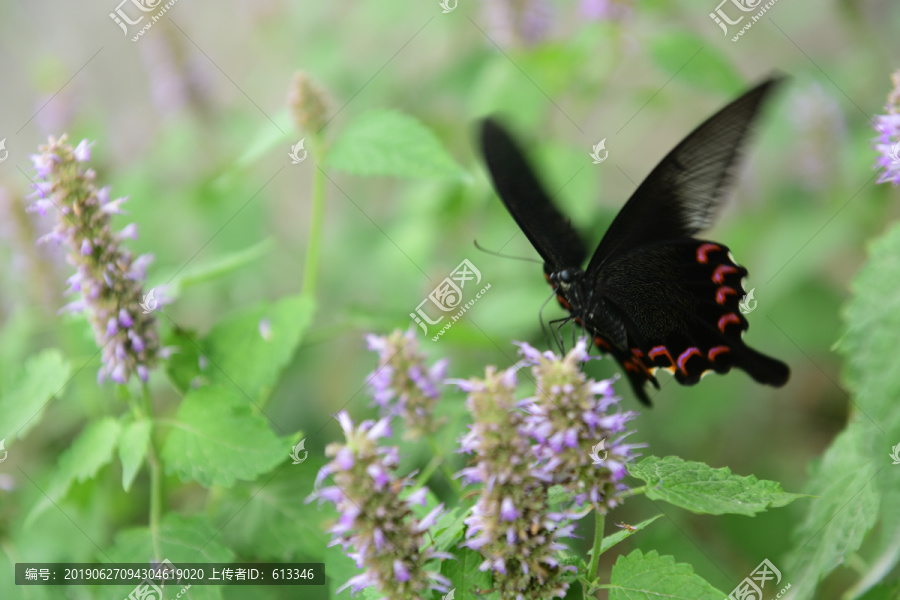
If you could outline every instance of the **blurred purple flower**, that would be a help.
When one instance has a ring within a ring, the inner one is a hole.
[[[794,116],[793,123],[797,130],[796,138],[799,147],[795,153],[799,162],[799,173],[804,184],[811,189],[821,189],[829,187],[833,183],[835,174],[839,173],[839,157],[835,150],[844,146],[846,137],[846,124],[839,105],[835,99],[826,93],[818,83],[814,83],[791,98],[790,114]]]
[[[565,571],[574,571],[574,567],[559,565],[558,555],[565,547],[560,540],[573,535],[572,514],[567,511],[552,511],[549,504],[549,489],[555,476],[547,467],[534,459],[524,413],[516,407],[514,396],[517,384],[515,367],[498,373],[494,367],[488,366],[484,378],[453,382],[468,393],[467,406],[475,421],[461,441],[462,451],[474,455],[475,463],[459,472],[467,484],[482,483],[479,499],[465,522],[468,527],[463,545],[480,552],[484,558],[479,570],[495,572],[493,591],[500,592],[498,597],[525,600],[540,600],[564,597],[570,584],[560,578]]]
[[[401,490],[411,483],[409,478],[397,478],[394,473],[399,462],[397,447],[379,447],[378,439],[391,435],[388,418],[377,421],[367,420],[355,426],[345,410],[336,415],[346,439],[345,444],[333,443],[326,448],[326,455],[333,459],[319,471],[314,487],[318,490],[307,498],[307,502],[315,499],[333,503],[340,514],[338,521],[330,530],[332,537],[331,545],[339,544],[364,572],[352,578],[336,592],[350,586],[352,594],[371,586],[390,600],[428,597],[430,590],[447,591],[448,580],[438,573],[425,570],[426,564],[435,559],[453,558],[448,554],[425,546],[425,534],[443,513],[443,505],[439,505],[420,520],[413,515],[412,505],[425,503],[426,489],[420,488],[404,499],[399,498]],[[320,484],[329,476],[333,477],[334,485],[320,488]]]
[[[613,379],[597,381],[586,377],[580,365],[588,359],[586,339],[581,339],[567,355],[561,358],[551,353],[540,353],[526,343],[518,343],[525,365],[529,365],[536,384],[535,394],[518,403],[529,414],[525,417],[523,432],[536,442],[535,452],[544,469],[553,474],[554,482],[573,494],[579,507],[589,502],[603,514],[618,504],[621,493],[628,489],[621,481],[627,473],[626,464],[634,458],[633,450],[641,445],[624,444],[627,423],[637,415],[632,412],[619,410],[619,398],[614,395]]]
[[[632,4],[631,0],[580,0],[580,13],[589,19],[602,20],[619,20],[630,17],[632,13]]]
[[[549,4],[544,0],[491,0],[485,3],[486,19],[490,23],[491,35],[499,45],[507,46],[522,42],[526,45],[535,45],[546,37],[552,25],[552,10]]]
[[[414,439],[435,432],[441,423],[433,417],[434,406],[439,399],[447,364],[446,359],[437,360],[430,368],[426,364],[426,355],[419,350],[418,342],[412,329],[403,332],[398,329],[389,336],[377,336],[369,333],[366,337],[369,350],[377,352],[379,356],[378,366],[367,378],[374,401],[379,407],[383,416],[400,416],[406,424],[405,437]]]
[[[52,206],[57,210],[58,218],[54,230],[39,239],[69,246],[68,262],[77,270],[68,280],[69,288],[65,294],[79,293],[81,298],[66,305],[62,310],[73,312],[85,312],[94,332],[96,342],[102,349],[102,363],[97,380],[110,379],[124,385],[134,373],[143,381],[147,380],[150,368],[168,351],[160,348],[156,320],[152,314],[145,314],[141,307],[143,271],[135,272],[132,268],[137,262],[144,266],[148,259],[140,256],[136,261],[120,244],[122,238],[136,236],[135,226],[127,226],[122,234],[112,231],[106,206],[123,200],[109,201],[107,188],[98,189],[94,183],[95,172],[83,166],[90,158],[90,145],[85,140],[73,149],[64,135],[56,141],[53,137],[32,160],[40,178],[45,181],[36,182],[31,197],[35,200],[29,209],[44,215]]]
[[[893,185],[900,185],[900,69],[891,76],[895,88],[890,92],[886,106],[887,115],[876,115],[876,123],[875,128],[879,135],[874,141],[874,148],[880,155],[876,162],[875,169],[884,168],[885,170],[878,178],[877,183],[882,183],[890,181]]]

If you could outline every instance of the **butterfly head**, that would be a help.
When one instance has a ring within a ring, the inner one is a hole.
[[[549,273],[549,282],[560,291],[566,293],[578,286],[583,279],[584,273],[582,269],[576,268],[568,268]]]

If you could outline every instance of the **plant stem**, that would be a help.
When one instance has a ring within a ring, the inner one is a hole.
[[[311,217],[308,246],[305,264],[302,286],[303,293],[314,297],[318,278],[319,260],[324,223],[325,205],[325,173],[317,164],[313,173],[312,200]],[[311,149],[318,152],[317,160],[321,163],[323,158],[323,146],[318,136],[313,136]]]
[[[600,513],[595,507],[595,527],[594,540],[591,555],[591,564],[589,572],[589,579],[593,585],[596,579],[599,566],[599,561],[604,530],[605,515]]]
[[[157,455],[154,440],[152,410],[148,386],[144,382],[142,390],[144,409],[142,418],[149,420],[151,424],[151,431],[148,443],[147,458],[149,468],[151,485],[150,494],[150,512],[149,525],[154,553],[157,561],[162,561],[164,558],[161,553],[159,538],[160,534],[160,519],[162,508],[162,480],[161,467]]]

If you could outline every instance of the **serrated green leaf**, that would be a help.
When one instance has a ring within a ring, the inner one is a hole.
[[[460,541],[465,531],[465,520],[469,515],[470,507],[465,507],[457,506],[440,518],[433,528],[434,534],[434,548],[439,551],[446,551]]]
[[[743,79],[732,62],[721,52],[698,36],[684,32],[672,32],[654,37],[650,44],[650,54],[657,66],[669,75],[678,75],[678,79],[704,90],[720,91],[730,95],[738,93],[744,86]]]
[[[479,567],[484,561],[484,557],[478,552],[465,547],[461,548],[457,547],[449,551],[457,560],[442,560],[441,565],[441,573],[451,581],[449,588],[454,590],[454,600],[480,600],[484,598],[484,594],[478,595],[478,590],[489,590],[493,587],[491,574],[487,571],[480,571]]]
[[[900,559],[896,546],[900,525],[900,475],[891,464],[891,445],[900,442],[900,407],[896,401],[900,387],[900,364],[896,352],[896,341],[900,331],[900,226],[895,226],[871,246],[869,261],[852,284],[853,295],[845,311],[846,332],[838,346],[846,361],[844,378],[853,394],[854,411],[847,428],[837,436],[821,460],[813,465],[807,490],[817,496],[805,520],[796,531],[796,549],[787,565],[800,573],[791,580],[799,597],[812,596],[818,582],[859,549],[867,533],[876,523],[880,508],[882,536],[872,554],[881,557],[872,566],[880,572],[869,571],[854,589],[862,591],[892,569]]]
[[[660,514],[643,521],[636,525],[630,527],[630,530],[626,528],[614,534],[604,537],[601,543],[600,555],[602,554],[618,543],[640,531],[659,518],[664,515]]]
[[[172,429],[163,445],[162,456],[167,473],[177,475],[184,480],[192,479],[205,486],[219,485],[229,487],[237,480],[251,480],[268,471],[288,457],[291,444],[278,438],[271,430],[267,419],[253,412],[247,399],[231,387],[209,386],[191,391],[184,397],[174,422],[167,423]]]
[[[619,557],[612,569],[609,600],[659,600],[663,597],[667,600],[721,600],[726,596],[695,573],[690,565],[676,562],[673,556],[661,556],[655,551],[644,554],[639,550],[634,550],[631,554]]]
[[[872,480],[877,471],[864,449],[869,441],[878,437],[874,429],[856,421],[839,434],[818,463],[806,487],[806,491],[816,496],[803,522],[794,534],[795,550],[789,555],[786,568],[791,574],[792,590],[798,598],[811,597],[820,579],[833,570],[860,547],[866,534],[875,525],[879,504],[879,496]]]
[[[324,160],[327,167],[359,175],[393,176],[412,178],[459,179],[465,173],[446,151],[433,133],[413,117],[396,111],[377,111],[364,114],[351,122],[336,140]]]
[[[71,367],[58,350],[48,349],[28,358],[18,376],[9,381],[0,394],[0,440],[7,440],[7,448],[13,439],[21,439],[40,421],[45,406],[55,393],[59,393],[68,380]]]
[[[180,331],[166,341],[178,345],[180,352],[169,361],[168,373],[174,384],[183,391],[190,389],[191,382],[197,378],[201,385],[234,386],[255,402],[266,396],[278,380],[279,375],[292,358],[311,322],[315,307],[314,299],[301,294],[283,298],[273,304],[264,302],[216,325],[207,336],[199,340],[188,339],[190,332]],[[268,332],[265,338],[260,330],[262,320],[268,322]],[[199,360],[201,355],[205,356],[205,368],[201,370]]]
[[[88,424],[68,449],[61,454],[45,492],[45,496],[32,510],[26,518],[26,526],[33,522],[42,512],[65,496],[71,485],[76,481],[83,482],[94,477],[100,469],[111,461],[121,429],[119,422],[111,417],[106,417]]]
[[[665,501],[699,514],[739,514],[752,516],[769,508],[784,506],[803,495],[784,492],[777,482],[758,479],[754,476],[740,476],[732,474],[728,467],[716,469],[702,463],[685,461],[677,457],[660,458],[651,456],[629,467],[629,474],[647,483],[646,494],[651,499]]]
[[[124,490],[128,491],[146,456],[150,441],[152,425],[149,420],[130,421],[123,427],[119,442],[119,457],[122,464],[122,482]]]
[[[174,513],[168,513],[161,519],[159,535],[159,550],[163,559],[167,559],[176,565],[188,562],[231,562],[235,557],[231,550],[221,544],[217,538],[217,529],[213,527],[206,516],[198,515],[183,517]],[[149,565],[150,560],[156,556],[149,527],[142,527],[123,531],[117,534],[114,546],[99,557],[104,560],[108,558],[117,563],[140,563]],[[222,600],[222,586],[208,585],[194,585],[183,598],[188,597],[192,600]],[[98,586],[100,600],[120,600],[127,595],[121,586]],[[164,598],[173,598],[182,587],[176,585],[173,592]]]
[[[312,491],[315,478],[325,458],[311,456],[299,465],[290,464],[276,473],[273,477],[266,475],[251,483],[241,483],[224,493],[216,504],[215,522],[223,527],[221,534],[228,545],[244,557],[257,560],[287,562],[323,562],[327,536],[322,526],[323,514],[318,504],[304,502]]]

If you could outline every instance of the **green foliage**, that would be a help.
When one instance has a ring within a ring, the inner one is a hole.
[[[715,469],[702,463],[685,461],[677,457],[656,458],[651,456],[629,467],[629,474],[647,483],[646,494],[651,499],[664,501],[699,514],[737,514],[753,516],[770,508],[784,506],[803,495],[786,493],[776,481],[759,480],[753,476],[744,477],[732,474],[729,468]]]
[[[614,534],[604,537],[602,541],[600,550],[601,554],[605,552],[617,544],[645,528],[664,515],[658,514],[635,525],[629,528],[625,528]]]
[[[464,173],[442,146],[434,134],[413,117],[394,111],[377,111],[368,113],[351,122],[335,142],[327,157],[327,166],[358,175],[422,178],[459,179]]]
[[[47,486],[44,498],[35,506],[26,519],[26,524],[33,522],[42,512],[62,499],[73,483],[86,481],[96,476],[97,472],[112,460],[114,451],[118,442],[121,429],[119,422],[111,417],[105,417],[87,425],[66,451],[62,454]]]
[[[255,412],[252,405],[240,390],[222,385],[209,385],[189,392],[182,401],[162,451],[162,457],[168,473],[176,474],[184,480],[192,479],[207,487],[214,485],[231,486],[238,480],[251,480],[268,471],[288,457],[291,446],[286,439],[281,439],[271,431],[269,420]]]
[[[3,418],[0,422],[0,439],[6,439],[8,443],[14,439],[24,437],[28,431],[40,422],[45,407],[53,395],[60,392],[68,379],[71,368],[69,363],[58,350],[49,349],[28,358],[21,372],[14,378],[6,382],[0,394],[0,414]]]
[[[677,76],[683,81],[702,89],[731,94],[738,93],[744,85],[744,79],[726,56],[710,45],[701,37],[681,31],[657,35],[650,43],[650,54],[659,68],[672,77]]]
[[[609,596],[610,600],[655,600],[662,597],[674,600],[721,600],[725,595],[694,573],[690,565],[675,562],[674,556],[660,556],[655,550],[644,554],[639,550],[635,550],[628,555],[619,557],[612,570]]]
[[[152,422],[148,420],[139,420],[137,421],[130,421],[124,424],[119,440],[119,456],[122,466],[122,483],[124,490],[128,491],[148,452],[152,427]]]
[[[456,560],[444,560],[441,565],[441,573],[451,581],[450,587],[455,590],[454,600],[479,600],[484,597],[484,592],[492,589],[492,578],[490,572],[479,570],[479,566],[484,562],[484,558],[479,552],[466,548],[454,548],[450,551]]]

